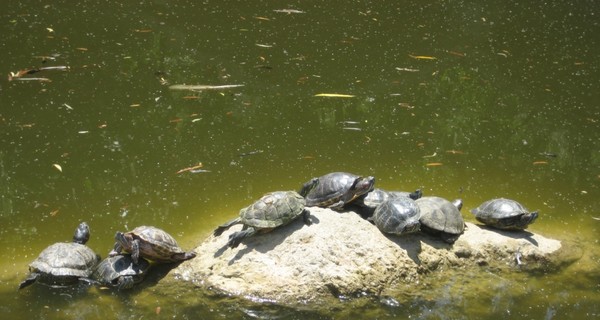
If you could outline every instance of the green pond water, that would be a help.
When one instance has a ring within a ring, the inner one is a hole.
[[[409,318],[413,319],[502,318],[564,319],[600,317],[600,74],[600,10],[595,0],[583,1],[415,1],[5,1],[0,12],[0,246],[0,313],[4,318],[85,319],[187,318],[191,319],[282,318]],[[299,307],[286,307],[206,294],[185,285],[175,288],[160,285],[157,278],[128,294],[77,288],[58,290],[37,286],[17,291],[31,261],[50,243],[69,240],[78,222],[87,220],[93,232],[88,245],[104,257],[112,247],[115,232],[153,224],[171,233],[184,248],[194,248],[219,224],[236,216],[239,210],[269,191],[297,189],[309,178],[333,171],[347,171],[375,177],[380,188],[406,190],[421,188],[425,194],[465,200],[464,219],[475,222],[468,210],[493,197],[514,198],[541,215],[529,230],[574,244],[581,258],[559,270],[547,273],[499,272],[481,267],[468,272],[447,270],[429,275],[421,284],[401,284],[391,297],[362,297]],[[245,85],[237,88],[197,92],[168,89],[172,84]],[[51,66],[69,66],[68,70],[44,70],[8,80],[9,73]],[[320,93],[353,95],[349,97],[316,97]],[[184,170],[201,164],[203,171]]]

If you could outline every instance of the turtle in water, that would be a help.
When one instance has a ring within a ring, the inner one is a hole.
[[[375,178],[370,176],[368,177],[361,177],[350,173],[342,172],[333,172],[317,178],[314,178],[304,184],[299,193],[306,198],[306,206],[312,206],[327,207],[336,210],[342,210],[344,206],[357,198],[374,189]]]
[[[236,218],[218,227],[214,232],[214,236],[219,236],[227,229],[236,224],[244,224],[243,229],[230,235],[227,245],[232,248],[237,247],[244,238],[252,236],[258,232],[267,232],[277,227],[288,224],[300,216],[302,216],[305,223],[310,225],[310,212],[305,209],[306,200],[301,195],[294,191],[277,191],[275,192],[267,193],[251,205],[240,210],[239,217]]]
[[[116,242],[114,248],[109,254],[109,256],[115,256],[123,251],[129,252],[134,263],[136,264],[140,263],[139,257],[142,257],[160,263],[166,263],[179,262],[191,259],[195,257],[196,253],[192,251],[186,252],[179,247],[175,239],[169,234],[163,230],[152,226],[139,226],[133,230],[125,233],[117,232],[115,236]]]
[[[86,222],[82,222],[78,226],[73,237],[73,242],[69,243],[56,243],[43,250],[40,254],[29,266],[30,273],[26,279],[19,284],[19,289],[26,287],[37,281],[44,284],[54,287],[61,287],[76,283],[80,280],[87,278],[91,275],[93,268],[100,262],[100,257],[91,249],[85,245],[90,236],[90,229]]]
[[[442,198],[441,197],[423,197],[415,201],[420,208],[421,214],[420,222],[421,224],[421,230],[431,235],[438,236],[447,243],[453,244],[463,232],[465,228],[465,224],[460,211],[462,207],[462,200],[458,199],[452,202]]]
[[[372,219],[375,225],[384,233],[399,235],[412,233],[420,230],[420,209],[414,200],[407,197],[395,197],[383,201],[375,210]]]
[[[371,191],[357,198],[353,203],[354,204],[359,207],[358,209],[363,216],[364,217],[371,217],[378,206],[388,199],[396,198],[400,197],[405,198],[409,198],[413,200],[416,200],[422,197],[422,191],[419,189],[413,192],[393,191],[388,191],[376,188]]]
[[[130,289],[136,284],[142,281],[150,267],[150,263],[145,259],[139,257],[136,265],[130,255],[123,255],[119,254],[105,259],[97,265],[92,274],[92,278],[100,284],[106,286],[115,287],[119,289]]]
[[[510,199],[499,198],[487,201],[471,211],[475,216],[477,220],[489,226],[500,229],[509,230],[522,230],[527,228],[529,224],[533,223],[538,218],[538,211],[530,212],[522,205],[518,202]]]

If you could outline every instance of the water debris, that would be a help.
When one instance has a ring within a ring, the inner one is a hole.
[[[432,153],[434,154],[428,155],[423,156],[423,158],[432,158],[436,156],[437,156],[437,152]]]
[[[251,151],[243,153],[238,154],[238,156],[243,157],[259,154],[263,153],[265,151],[261,150],[253,150],[255,151]]]
[[[543,151],[545,152],[541,152],[538,154],[546,157],[549,158],[556,158],[558,155],[555,153],[549,152]]]
[[[57,169],[59,172],[63,172],[62,167],[58,164],[53,164],[53,167]]]
[[[440,162],[434,162],[432,163],[428,163],[424,165],[428,167],[442,166],[444,164]]]
[[[274,45],[262,44],[256,43],[255,45],[259,47],[266,48],[272,48],[273,46]]]
[[[275,12],[279,13],[296,14],[301,14],[305,13],[304,11],[293,9],[276,9],[272,11]]]
[[[189,90],[193,91],[204,90],[222,90],[236,88],[245,86],[243,84],[223,85],[186,85],[180,84],[178,85],[173,85],[169,86],[169,89],[174,90]]]
[[[362,131],[362,128],[356,127],[344,127],[341,129],[345,130],[356,131]]]
[[[437,60],[437,58],[432,56],[418,55],[413,55],[409,54],[408,56],[414,59],[421,60]]]
[[[447,51],[448,54],[454,55],[460,57],[465,57],[466,55],[466,54],[462,52],[452,51]]]
[[[592,219],[599,221],[600,221],[600,217],[592,217]]]
[[[254,18],[254,19],[266,21],[270,21],[272,19],[266,18],[268,17],[257,16],[255,17]]]
[[[464,154],[464,152],[459,150],[447,150],[446,153],[455,154]]]
[[[523,264],[521,260],[522,255],[520,251],[520,249],[519,247],[515,253],[515,257],[516,263],[519,267],[520,266]]]
[[[43,67],[28,69],[23,69],[16,72],[10,72],[8,76],[8,81],[18,80],[25,81],[51,81],[47,78],[24,78],[24,76],[33,74],[44,71],[67,71],[71,68],[68,66],[49,66],[47,67]]]
[[[69,110],[74,110],[71,106],[66,103],[63,103],[62,105]]]
[[[320,93],[313,96],[318,97],[328,97],[345,98],[351,98],[356,96],[354,95],[345,94],[333,93]]]
[[[196,165],[184,168],[176,172],[176,174],[180,174],[186,172],[191,172],[195,170],[197,170],[203,167],[203,164],[201,163],[199,163]]]
[[[419,72],[420,70],[418,69],[399,67],[394,68],[399,71],[414,72]]]
[[[347,120],[348,121],[344,121],[338,122],[338,123],[346,125],[355,125],[361,123],[357,121]]]
[[[544,161],[543,160],[539,161],[535,161],[534,160],[533,165],[547,165],[548,163],[548,161]]]

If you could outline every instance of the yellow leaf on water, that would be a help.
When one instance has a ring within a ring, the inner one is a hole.
[[[58,164],[53,164],[53,168],[54,166],[58,171],[62,172],[62,167]]]
[[[331,93],[318,93],[320,94],[315,94],[315,97],[332,97],[343,98],[347,98],[356,97],[353,95],[345,94]]]
[[[432,56],[414,55],[410,55],[409,53],[409,57],[414,58],[412,59],[425,60],[436,60],[437,58]]]

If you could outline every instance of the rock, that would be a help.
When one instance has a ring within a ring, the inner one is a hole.
[[[231,228],[218,237],[210,236],[196,249],[197,257],[183,263],[173,270],[174,277],[226,295],[242,296],[252,300],[286,303],[302,303],[333,295],[339,298],[368,294],[383,295],[387,289],[401,283],[419,283],[419,279],[431,272],[450,269],[484,266],[519,271],[545,270],[562,264],[561,242],[525,231],[500,231],[468,223],[464,234],[452,245],[427,235],[419,233],[402,236],[385,236],[373,225],[354,212],[337,212],[327,209],[310,207],[312,226],[305,225],[300,219],[286,226],[244,240],[238,248],[230,249],[226,246],[229,234],[242,229],[239,225]]]

